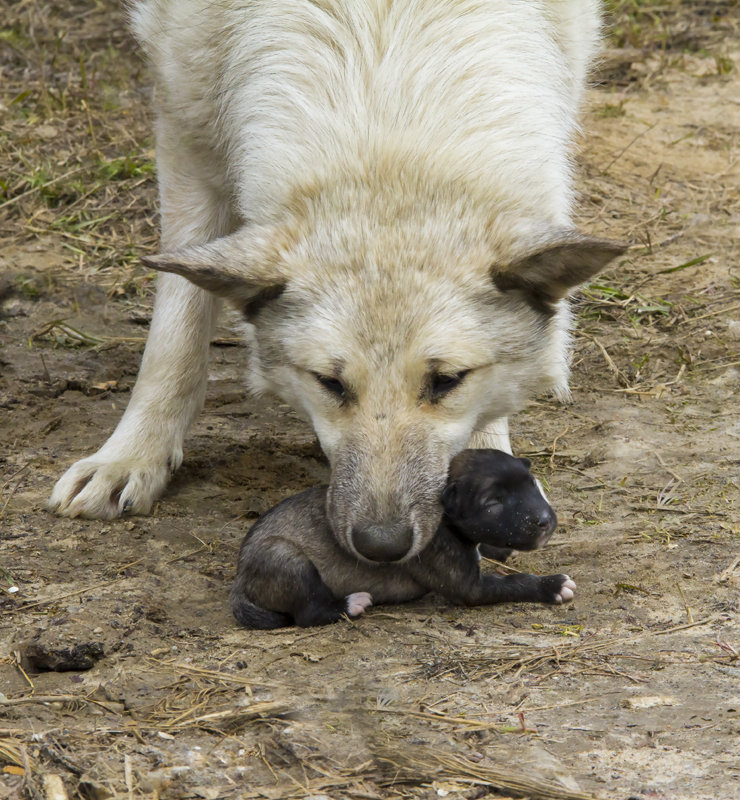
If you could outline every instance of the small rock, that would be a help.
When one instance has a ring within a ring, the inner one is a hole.
[[[70,671],[85,671],[91,669],[98,660],[103,657],[105,651],[101,642],[87,642],[66,646],[62,644],[52,644],[41,641],[35,641],[30,643],[23,648],[23,655],[29,662],[32,668],[40,672],[51,671],[59,672]]]
[[[644,709],[662,706],[669,706],[680,705],[676,699],[670,696],[634,696],[623,701],[623,706],[632,710]]]
[[[41,138],[46,140],[50,140],[55,139],[58,135],[58,129],[51,125],[41,125],[36,128],[36,134]]]

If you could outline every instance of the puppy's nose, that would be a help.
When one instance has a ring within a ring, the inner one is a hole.
[[[557,518],[553,510],[549,508],[542,511],[538,519],[537,524],[540,531],[538,538],[538,546],[543,546],[557,526]]]
[[[413,543],[413,529],[403,527],[402,525],[386,527],[372,525],[364,528],[353,529],[352,538],[354,546],[358,553],[369,560],[379,562],[392,562],[402,559],[409,551]]]

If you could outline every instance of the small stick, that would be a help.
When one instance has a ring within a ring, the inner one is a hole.
[[[55,774],[45,774],[42,779],[44,794],[46,800],[68,800],[68,796],[61,777]]]
[[[59,596],[45,600],[40,600],[32,602],[11,610],[12,611],[24,611],[39,606],[57,602],[63,599],[82,594],[89,591],[106,586],[108,586],[123,578],[116,578],[111,580],[89,586],[83,589],[75,591]]]
[[[66,178],[83,171],[87,168],[83,166],[71,170],[42,184],[35,186],[28,190],[7,200],[0,204],[0,209],[4,208],[26,197],[50,186]]]
[[[7,508],[11,500],[18,489],[21,485],[20,479],[11,490],[0,512],[0,521],[4,516]],[[18,476],[34,462],[31,460],[13,474],[0,488],[0,495],[13,479]]]
[[[663,469],[675,478],[677,482],[682,483],[685,481],[681,477],[667,466],[662,457],[660,453],[655,449],[651,450],[655,456]],[[678,379],[683,371],[683,366],[679,373],[676,379]]]
[[[490,729],[496,731],[500,731],[501,727],[497,724],[463,717],[458,717],[432,712],[417,711],[413,709],[409,709],[386,707],[380,707],[371,709],[375,713],[379,713],[394,714],[428,720],[437,721],[443,723],[459,725],[478,730]]]
[[[537,733],[537,729],[531,729],[527,728],[525,720],[524,712],[520,710],[517,714],[521,727],[521,733]]]
[[[21,663],[21,657],[19,651],[13,651],[13,657],[14,663],[17,669],[20,671],[24,678],[29,684],[31,688],[31,693],[35,692],[35,686],[33,682],[24,669]]]
[[[724,583],[728,581],[732,574],[740,564],[740,556],[734,560],[730,566],[717,575],[715,580],[720,583]]]
[[[21,697],[0,699],[0,707],[5,706],[15,706],[27,704],[36,704],[80,702],[98,706],[112,713],[119,713],[104,702],[90,698],[84,695],[30,695]]]
[[[692,623],[694,622],[691,610],[689,606],[686,601],[684,593],[680,584],[676,583],[676,586],[681,596],[687,615],[689,622]]]
[[[128,792],[129,800],[133,800],[133,782],[131,762],[131,758],[129,754],[124,754],[124,779]]]
[[[569,430],[569,426],[566,426],[562,432],[555,436],[552,443],[551,449],[551,453],[549,461],[550,470],[554,470],[554,461],[556,454],[556,447],[558,440],[567,434]]]
[[[654,128],[657,123],[654,123],[639,133],[621,150],[617,154],[601,172],[602,176],[607,174],[608,170],[612,167],[637,140]]]
[[[52,383],[50,374],[47,366],[45,361],[43,353],[39,352],[40,359],[44,370],[44,379],[48,385]]]
[[[616,377],[618,382],[624,387],[631,388],[635,388],[629,386],[629,382],[622,372],[619,369],[602,343],[595,337],[585,334],[580,334],[597,345],[607,365]]]

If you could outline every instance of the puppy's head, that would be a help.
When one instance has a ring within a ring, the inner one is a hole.
[[[517,458],[497,450],[465,450],[451,461],[449,480],[442,496],[442,502],[446,515],[459,529],[473,541],[496,546],[521,550],[531,550],[544,546],[557,525],[556,515],[529,469],[530,463],[527,459]]]

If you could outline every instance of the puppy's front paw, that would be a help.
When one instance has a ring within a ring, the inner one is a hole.
[[[567,575],[562,574],[558,575],[553,575],[542,578],[542,589],[544,602],[555,604],[561,604],[569,602],[573,599],[576,587],[576,583]]]
[[[358,592],[346,596],[346,613],[351,617],[356,617],[362,614],[368,607],[372,605],[372,596],[366,592]]]

